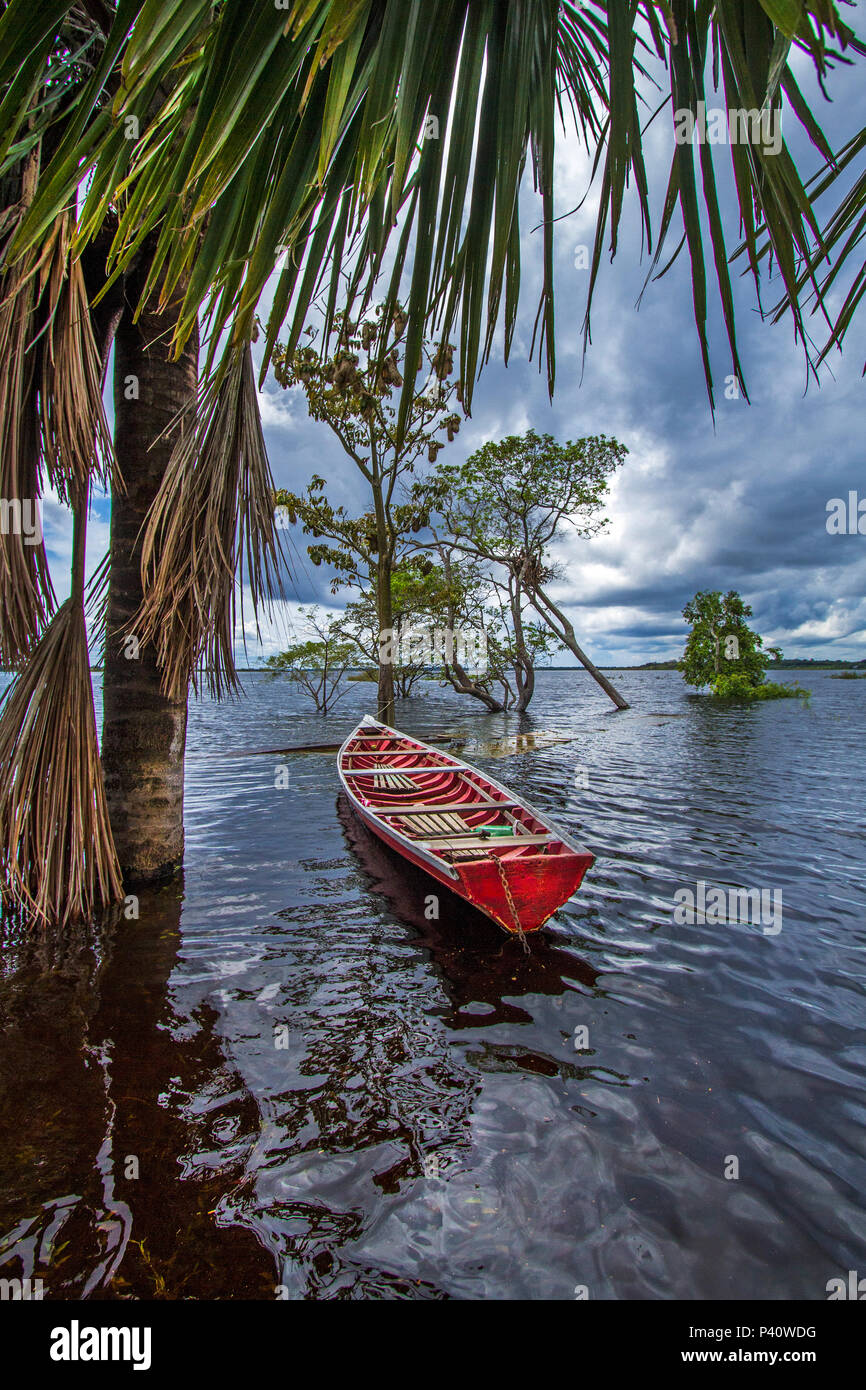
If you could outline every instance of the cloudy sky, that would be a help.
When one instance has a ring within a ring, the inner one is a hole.
[[[607,534],[587,542],[565,537],[557,553],[566,575],[553,592],[575,624],[579,639],[597,662],[614,665],[679,656],[686,635],[680,609],[698,588],[739,589],[754,608],[754,623],[767,642],[783,646],[786,656],[866,657],[866,537],[827,534],[827,501],[857,491],[866,499],[864,386],[861,374],[866,355],[866,307],[848,335],[845,350],[808,389],[802,351],[793,341],[792,324],[761,322],[748,280],[737,287],[740,349],[752,402],[725,398],[724,379],[730,368],[722,331],[713,332],[713,362],[718,390],[715,424],[709,409],[692,316],[690,273],[685,253],[664,280],[650,287],[638,312],[635,307],[645,276],[633,206],[615,262],[604,269],[593,307],[593,342],[583,370],[581,332],[588,277],[575,248],[591,243],[597,205],[594,188],[581,209],[556,226],[557,386],[552,405],[537,366],[526,361],[538,294],[541,241],[537,200],[527,189],[522,214],[524,267],[522,320],[507,370],[497,352],[476,389],[472,415],[448,453],[457,461],[487,441],[533,428],[565,440],[596,433],[615,435],[630,451],[609,495]],[[308,420],[302,396],[269,382],[262,397],[262,412],[275,482],[300,491],[313,470],[330,479],[333,501],[364,509],[362,481],[325,426]],[[260,646],[250,631],[249,665],[285,644],[300,602],[333,606],[325,570],[311,567],[298,534],[293,571]],[[797,63],[799,78],[833,145],[866,124],[866,92],[861,73],[839,72],[831,80],[831,105],[816,92],[809,64]],[[557,159],[556,196],[560,215],[580,203],[589,187],[589,162],[576,138],[562,138]],[[656,219],[667,180],[672,140],[669,124],[657,119],[647,140]],[[46,538],[60,589],[70,549],[69,518],[48,500],[45,510]],[[784,133],[806,172],[819,163],[788,112]],[[107,542],[107,504],[97,504],[88,536],[94,564]],[[735,206],[729,187],[723,189],[732,245],[736,238]],[[866,35],[862,2],[854,26]]]

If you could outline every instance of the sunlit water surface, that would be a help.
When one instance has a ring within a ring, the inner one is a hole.
[[[492,716],[434,685],[399,706],[398,723],[412,733],[459,733],[468,757],[557,818],[597,855],[582,889],[532,941],[531,953],[444,892],[438,921],[425,917],[433,885],[371,839],[340,802],[333,754],[290,756],[255,751],[339,740],[370,704],[371,686],[358,683],[328,719],[313,715],[287,682],[251,674],[239,703],[191,706],[186,793],[187,854],[184,880],[140,896],[140,915],[78,940],[38,943],[7,931],[0,980],[0,1274],[43,1277],[46,1297],[275,1298],[389,1298],[596,1299],[825,1299],[827,1279],[866,1267],[864,748],[866,684],[809,674],[812,701],[718,708],[686,691],[677,673],[623,673],[617,680],[634,708],[618,715],[582,672],[542,673],[530,717]],[[676,925],[673,894],[698,883],[781,891],[781,931],[748,922]],[[496,740],[534,731],[547,736],[504,758]]]

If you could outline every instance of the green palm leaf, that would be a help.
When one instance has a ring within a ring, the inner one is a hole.
[[[379,270],[394,228],[413,220],[414,255],[409,289],[396,285],[415,316],[457,329],[467,400],[500,322],[510,343],[519,302],[518,195],[529,162],[540,199],[545,241],[537,342],[543,348],[551,391],[555,372],[552,172],[558,119],[570,118],[597,160],[602,184],[585,332],[606,241],[613,257],[629,198],[636,195],[646,248],[658,258],[667,236],[684,237],[691,261],[696,325],[712,399],[708,336],[712,308],[704,242],[708,234],[718,301],[736,374],[741,377],[728,266],[732,249],[717,194],[719,150],[678,146],[655,241],[641,117],[654,63],[666,67],[671,109],[697,109],[721,81],[727,106],[747,110],[788,106],[826,159],[829,147],[789,68],[791,47],[808,53],[822,82],[833,65],[865,51],[831,0],[564,0],[437,0],[298,0],[286,10],[234,0],[147,0],[143,7],[120,5],[109,43],[118,51],[123,18],[122,68],[109,122],[88,123],[85,106],[100,101],[106,74],[94,78],[77,109],[73,132],[51,164],[14,249],[18,254],[40,237],[89,169],[92,181],[81,219],[81,237],[90,238],[113,207],[120,213],[112,260],[124,268],[154,228],[160,237],[147,293],[160,284],[164,300],[190,271],[178,341],[206,306],[216,339],[229,328],[246,338],[281,248],[291,245],[305,272],[282,282],[274,313],[296,317],[328,266],[338,275],[342,260],[363,295],[364,277]],[[821,282],[804,270],[828,249],[805,185],[786,147],[775,155],[751,142],[729,148],[752,274],[759,286],[764,269],[754,227],[762,222],[798,325],[802,286],[822,299]],[[9,56],[0,63],[0,139],[21,137],[21,103],[69,6],[53,5],[41,24],[28,33],[23,0],[12,0],[0,21]],[[118,137],[118,123],[132,114],[144,133],[135,145]],[[854,252],[840,229],[834,244],[843,260]],[[439,141],[423,140],[429,116],[439,121]],[[265,368],[281,324],[268,323]],[[421,324],[412,333],[415,366]]]

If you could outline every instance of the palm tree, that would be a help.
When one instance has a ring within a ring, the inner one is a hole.
[[[72,208],[66,208],[53,220],[45,240],[7,269],[0,317],[0,346],[7,369],[0,377],[4,431],[2,496],[33,497],[41,490],[40,472],[74,508],[76,545],[70,598],[50,622],[54,601],[42,544],[33,549],[20,535],[7,535],[0,556],[0,604],[11,620],[0,625],[0,665],[23,668],[0,721],[0,839],[5,895],[40,919],[82,916],[121,892],[121,873],[148,874],[178,863],[183,847],[182,803],[186,704],[164,693],[152,648],[123,640],[123,627],[139,609],[143,596],[136,542],[172,453],[177,409],[195,402],[197,347],[193,337],[176,360],[171,349],[177,314],[153,304],[134,321],[149,246],[113,285],[107,285],[106,256],[114,232],[109,218],[76,256]],[[110,91],[119,81],[116,57],[105,44],[103,7],[73,7],[52,34],[17,144],[8,151],[2,217],[6,250],[42,187],[53,157],[76,122],[76,106],[84,102],[82,129],[94,130],[102,108],[85,111],[87,94],[102,77]],[[90,635],[102,627],[105,634],[105,687],[102,768],[96,739],[84,607],[84,552],[89,485],[112,480],[111,565],[98,576]],[[102,391],[112,346],[115,350],[115,430],[113,442],[102,411]]]
[[[645,126],[662,111],[701,113],[716,72],[728,109],[794,113],[822,157],[817,181],[805,186],[790,153],[754,137],[730,146],[741,222],[734,232],[759,292],[776,265],[796,330],[808,347],[800,305],[811,295],[826,314],[825,290],[855,254],[864,181],[846,194],[825,236],[813,204],[863,154],[855,136],[837,161],[787,62],[793,47],[809,55],[822,82],[833,65],[866,52],[830,0],[291,0],[255,6],[243,0],[84,0],[34,7],[31,0],[9,0],[0,13],[0,178],[15,182],[3,215],[0,389],[7,422],[3,497],[31,497],[48,482],[75,504],[78,536],[84,535],[87,481],[112,478],[112,510],[103,752],[111,829],[107,825],[95,736],[83,731],[77,767],[59,756],[68,702],[58,664],[43,658],[57,621],[44,556],[5,536],[0,573],[0,652],[6,665],[24,666],[0,720],[0,786],[15,810],[0,813],[0,855],[7,898],[50,915],[80,915],[118,894],[118,868],[155,874],[180,857],[183,737],[188,686],[203,679],[218,696],[237,682],[233,656],[236,570],[243,571],[257,607],[273,592],[279,568],[268,466],[258,417],[252,353],[259,303],[278,262],[283,261],[260,348],[262,380],[283,325],[293,352],[315,296],[323,292],[328,332],[339,308],[365,310],[395,237],[386,304],[405,299],[409,320],[401,421],[406,421],[426,326],[456,340],[466,406],[501,320],[507,357],[517,320],[520,280],[519,192],[529,162],[542,207],[544,281],[534,337],[554,390],[553,173],[557,120],[571,119],[597,163],[602,189],[590,277],[590,304],[607,238],[613,253],[629,189],[634,189],[654,274],[675,235],[691,256],[696,326],[712,403],[703,213],[734,373],[746,391],[737,350],[729,261],[734,248],[715,190],[720,147],[677,143],[657,230],[643,153]],[[115,333],[116,465],[106,454],[99,388]],[[862,271],[830,333],[841,344],[862,284]],[[84,590],[78,577],[73,597],[80,673]],[[38,814],[58,779],[68,788],[48,817]],[[199,325],[206,345],[201,381],[194,390]],[[832,279],[819,266],[830,243],[838,250]],[[139,381],[139,399],[125,395],[122,370]],[[47,716],[33,725],[34,700]]]

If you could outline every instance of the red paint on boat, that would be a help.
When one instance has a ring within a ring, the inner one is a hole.
[[[338,755],[338,772],[351,805],[367,826],[386,844],[468,901],[511,933],[535,931],[576,891],[594,856],[542,813],[485,774],[452,755],[406,735],[367,716],[346,739]]]

